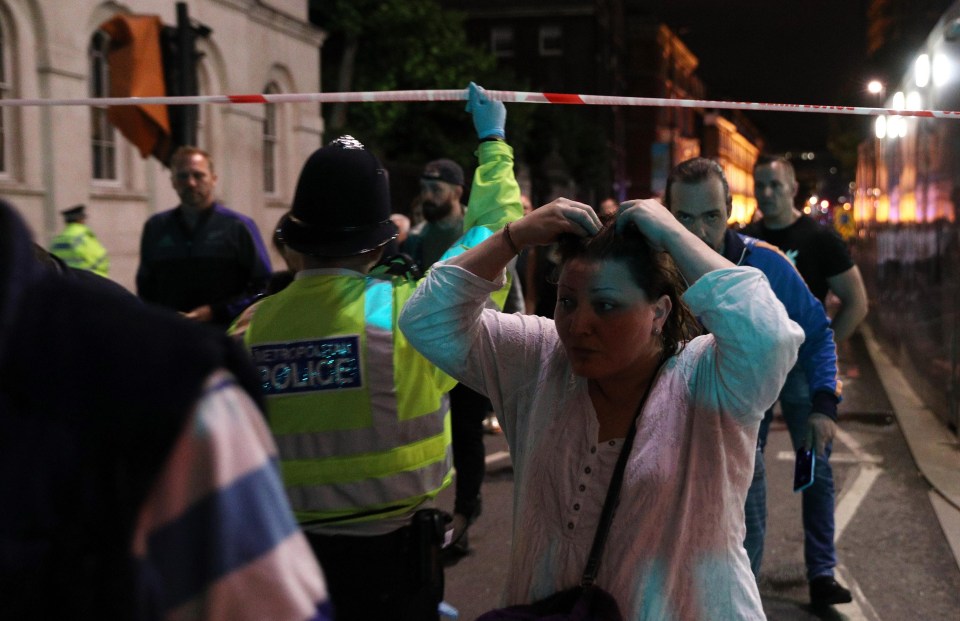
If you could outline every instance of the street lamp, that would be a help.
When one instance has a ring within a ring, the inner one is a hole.
[[[874,79],[868,82],[867,87],[867,91],[874,96],[875,107],[881,107],[883,96],[885,92],[885,86],[880,80]]]

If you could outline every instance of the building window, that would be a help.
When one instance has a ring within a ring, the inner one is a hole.
[[[263,183],[264,191],[269,194],[277,194],[277,162],[279,129],[277,104],[265,104],[262,139],[263,165]],[[276,83],[272,82],[264,90],[265,94],[279,93],[280,90]]]
[[[490,36],[490,45],[492,54],[496,57],[501,58],[514,57],[514,31],[512,27],[508,26],[500,26],[492,28]]]
[[[12,85],[10,81],[11,72],[10,67],[11,56],[8,36],[6,28],[7,24],[5,20],[0,19],[0,99],[8,99],[12,97]],[[10,173],[10,166],[8,148],[11,138],[11,128],[10,123],[11,113],[9,108],[0,106],[0,174],[6,175]]]
[[[547,26],[541,26],[539,32],[539,52],[540,56],[558,56],[562,55],[562,28],[557,25],[549,25]]]
[[[117,180],[116,160],[117,156],[116,131],[107,118],[107,106],[91,106],[91,135],[93,178],[99,180]],[[104,33],[99,31],[93,36],[89,51],[90,73],[90,97],[109,97],[110,77],[107,55],[109,47],[109,37]]]
[[[214,146],[217,141],[213,139],[214,123],[214,110],[215,106],[205,105],[197,105],[197,119],[196,142],[198,147],[210,153],[214,153]],[[198,94],[207,94],[213,92],[219,92],[210,87],[210,81],[204,60],[207,56],[207,53],[201,52],[203,56],[197,66]]]

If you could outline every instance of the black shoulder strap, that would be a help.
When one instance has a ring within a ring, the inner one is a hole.
[[[596,578],[605,543],[613,517],[618,502],[626,465],[630,455],[636,434],[636,422],[654,385],[665,360],[661,360],[636,410],[633,421],[627,433],[610,482],[589,557],[581,581],[581,586],[592,586]]]

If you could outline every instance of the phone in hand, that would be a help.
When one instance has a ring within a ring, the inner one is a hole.
[[[814,481],[814,470],[816,458],[815,454],[813,450],[802,447],[797,450],[796,456],[793,487],[794,492],[800,492],[812,485]]]

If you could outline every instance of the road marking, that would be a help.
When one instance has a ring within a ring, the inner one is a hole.
[[[837,503],[835,510],[835,540],[839,540],[847,526],[874,483],[883,470],[871,464],[862,464],[853,481],[845,486],[842,492],[842,496]]]
[[[502,461],[509,460],[510,458],[509,452],[505,451],[499,451],[488,455],[485,458],[485,465],[489,467]]]
[[[835,605],[834,607],[837,612],[841,613],[842,618],[848,621],[880,621],[880,616],[869,602],[850,572],[842,564],[838,564],[835,570],[840,580],[846,584],[852,595],[853,599],[852,603]]]
[[[829,460],[831,464],[859,464],[864,463],[879,464],[883,462],[883,458],[878,456],[864,453],[860,458],[851,453],[832,453]],[[779,461],[791,461],[795,459],[795,453],[788,451],[779,451],[776,456]]]
[[[942,529],[954,554],[954,557],[960,568],[960,509],[946,500],[935,490],[928,490],[929,497]]]
[[[838,428],[835,439],[845,446],[850,453],[834,453],[829,457],[832,464],[844,463],[857,465],[856,472],[851,481],[846,484],[837,499],[835,510],[835,531],[834,540],[838,541],[856,513],[861,503],[865,499],[876,480],[883,471],[878,465],[883,462],[882,457],[868,453],[852,435]],[[841,563],[835,569],[838,576],[851,592],[853,600],[850,604],[835,605],[836,610],[848,621],[879,621],[880,617],[869,602],[850,572]],[[777,455],[777,460],[790,461],[795,460],[795,454],[790,451],[780,451]]]
[[[839,540],[873,485],[883,470],[875,464],[882,463],[882,458],[867,453],[852,435],[838,428],[836,434],[836,439],[850,450],[859,465],[852,482],[845,485],[835,506],[835,542]],[[851,621],[862,621],[879,620],[879,616],[869,602],[850,572],[840,563],[835,569],[844,579],[853,596],[853,602],[835,607]]]

